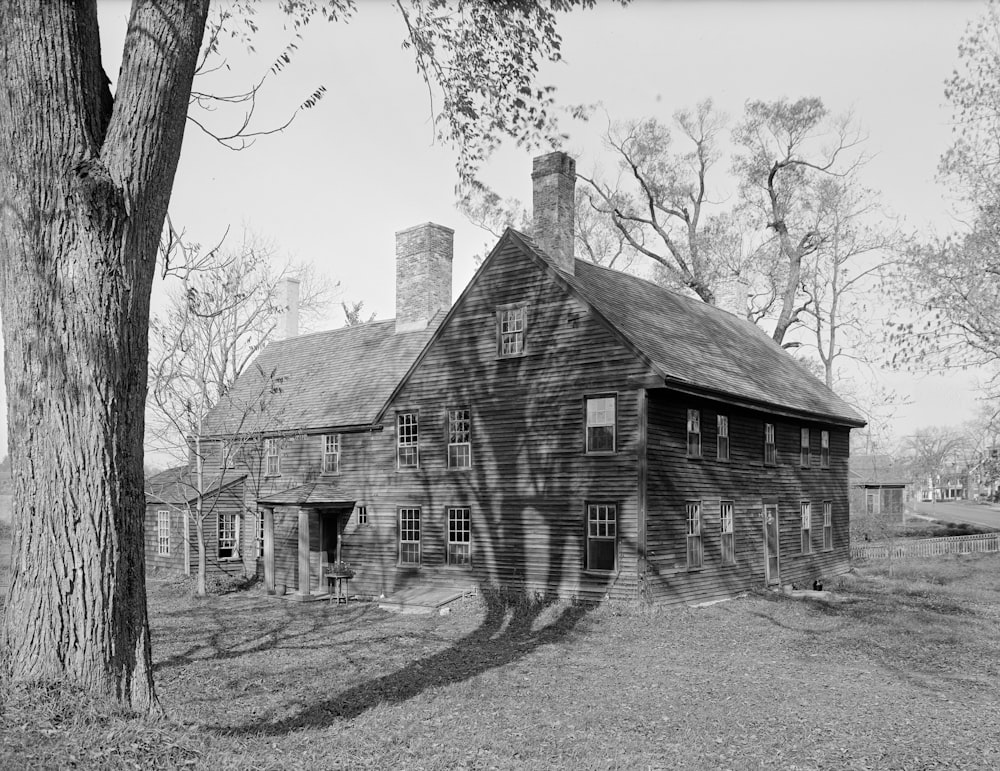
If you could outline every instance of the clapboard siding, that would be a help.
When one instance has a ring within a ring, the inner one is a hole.
[[[658,389],[649,394],[647,441],[647,552],[648,574],[643,591],[655,601],[700,601],[724,597],[764,582],[764,565],[762,507],[765,502],[776,501],[779,507],[780,573],[782,583],[811,584],[815,579],[845,571],[849,561],[847,479],[848,429],[758,413]],[[699,569],[688,569],[686,501],[701,501],[703,562]],[[735,565],[721,564],[720,501],[734,502]],[[687,458],[687,409],[701,410],[702,458]],[[812,502],[812,553],[803,556],[800,547],[800,502]],[[730,461],[717,460],[716,416],[721,413],[729,417]],[[775,423],[777,462],[773,467],[763,464],[764,423]],[[833,550],[822,551],[823,501],[832,503]],[[809,427],[812,453],[810,468],[800,468],[799,445],[801,427]],[[830,430],[831,468],[819,468],[820,430]]]

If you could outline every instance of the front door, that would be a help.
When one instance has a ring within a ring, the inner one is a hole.
[[[768,586],[780,583],[779,570],[779,532],[778,509],[777,504],[765,504],[763,508],[765,567],[765,581]]]

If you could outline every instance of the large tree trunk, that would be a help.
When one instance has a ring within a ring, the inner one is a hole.
[[[3,624],[3,642],[13,679],[68,681],[142,711],[155,708],[144,578],[143,511],[143,439],[149,299],[157,246],[177,164],[194,67],[205,23],[207,1],[134,2],[113,109],[101,63],[95,3],[37,1],[0,4],[0,60],[6,81],[0,101],[0,310],[3,316],[10,452],[14,482],[13,565]]]

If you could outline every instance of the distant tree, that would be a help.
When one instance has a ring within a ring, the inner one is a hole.
[[[962,432],[953,428],[933,427],[925,427],[902,439],[899,450],[900,456],[906,459],[911,476],[922,483],[928,480],[936,481],[949,471],[956,461],[960,459],[968,441]]]
[[[372,312],[366,320],[362,315],[364,301],[358,301],[352,303],[342,302],[341,306],[345,316],[345,326],[355,326],[372,322],[376,317],[376,313]]]

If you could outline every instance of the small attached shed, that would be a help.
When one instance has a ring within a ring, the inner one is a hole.
[[[873,515],[885,514],[890,515],[902,515],[904,503],[909,498],[908,491],[909,482],[902,467],[889,456],[881,455],[859,455],[850,457],[849,477],[852,490],[852,509],[857,513]]]

